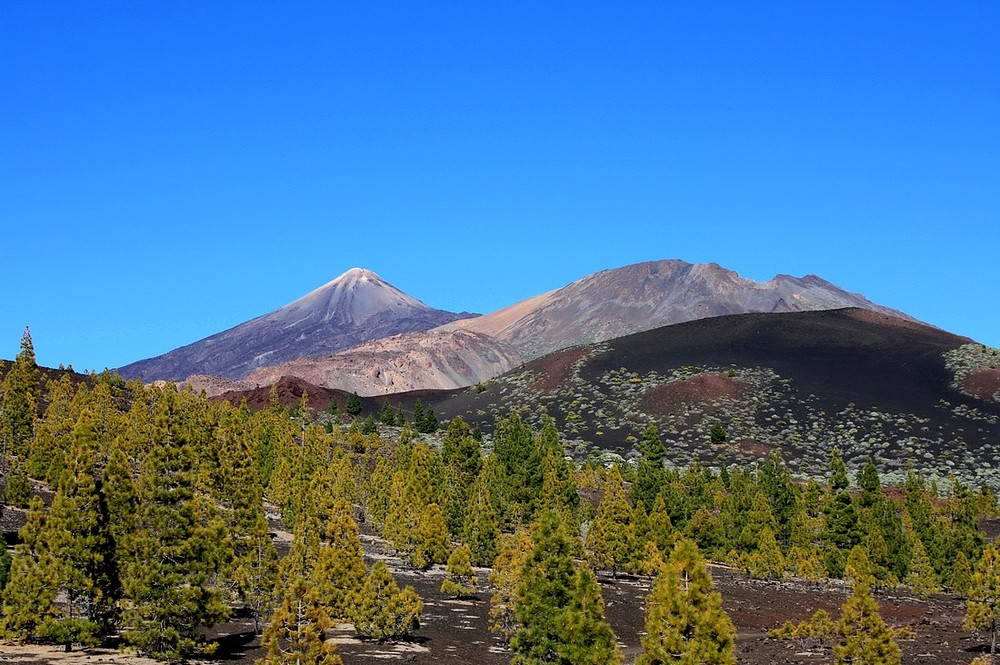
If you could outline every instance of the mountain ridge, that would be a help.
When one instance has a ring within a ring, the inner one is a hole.
[[[375,272],[353,267],[335,279],[278,309],[164,354],[123,366],[117,370],[125,378],[141,377],[144,381],[161,380],[180,381],[197,374],[217,376],[228,379],[241,379],[258,368],[306,356],[319,356],[353,346],[361,342],[402,333],[431,329],[447,322],[474,315],[467,312],[455,313],[434,309],[384,281]]]
[[[570,346],[599,342],[667,325],[716,316],[756,312],[777,313],[859,307],[905,320],[915,320],[903,313],[868,301],[864,296],[846,291],[812,273],[799,277],[780,274],[760,283],[714,263],[693,264],[676,259],[645,262],[604,270],[482,316],[442,313],[388,284],[371,271],[353,267],[338,278],[275,311],[188,346],[121,368],[122,376],[185,381],[216,394],[224,388],[238,389],[276,380],[283,375],[296,376],[324,387],[355,391],[362,395],[388,394],[402,390],[447,389],[475,384],[501,374],[519,364]]]
[[[916,320],[904,313],[873,303],[862,295],[849,292],[813,274],[800,277],[779,274],[764,283],[749,279],[714,263],[694,264],[674,259],[633,264],[591,274],[562,287],[474,319],[444,324],[443,329],[467,329],[491,334],[516,348],[526,361],[569,346],[603,341],[624,335],[691,320],[731,314],[758,312],[804,311],[861,307],[906,320]]]

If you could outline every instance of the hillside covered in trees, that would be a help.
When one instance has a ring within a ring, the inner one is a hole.
[[[419,633],[426,601],[386,565],[389,554],[409,571],[444,571],[440,594],[461,600],[487,591],[489,626],[512,663],[735,663],[737,632],[709,571],[708,560],[750,579],[850,586],[838,617],[821,616],[774,631],[774,639],[813,640],[828,662],[901,663],[900,642],[921,628],[886,625],[874,597],[891,588],[921,597],[945,590],[967,599],[967,629],[995,631],[996,600],[1000,594],[1000,557],[979,526],[998,511],[994,492],[953,481],[942,487],[912,472],[901,486],[883,487],[875,462],[850,470],[836,449],[829,457],[825,483],[795,479],[777,449],[756,466],[666,466],[667,450],[656,425],[645,427],[635,464],[574,464],[566,454],[553,419],[531,427],[517,411],[497,419],[488,443],[459,416],[440,424],[434,414],[387,410],[380,421],[356,419],[357,403],[335,413],[311,409],[306,398],[293,407],[282,406],[275,393],[269,407],[256,411],[167,386],[151,387],[107,373],[76,382],[69,374],[42,382],[27,332],[20,355],[4,372],[0,407],[5,525],[22,518],[0,557],[0,634],[12,643],[53,643],[69,648],[119,642],[140,654],[167,661],[212,653],[217,647],[211,628],[240,615],[258,632],[261,662],[340,663],[329,630],[348,623],[363,644],[384,645]],[[602,592],[621,579],[650,579],[640,649],[625,654],[609,622]],[[363,549],[362,531],[384,547],[378,558]]]

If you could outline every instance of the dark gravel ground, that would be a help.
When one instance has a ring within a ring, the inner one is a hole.
[[[389,643],[358,640],[349,625],[338,626],[328,634],[338,643],[337,651],[347,665],[383,665],[387,662],[456,665],[498,665],[508,663],[511,655],[488,630],[489,594],[485,586],[487,570],[479,569],[479,594],[471,600],[458,600],[445,597],[438,591],[445,572],[440,566],[425,572],[412,570],[394,557],[385,554],[380,540],[369,534],[362,537],[369,563],[380,557],[390,565],[401,585],[412,585],[425,602],[421,628],[410,639]],[[806,620],[818,609],[826,609],[835,619],[849,591],[845,585],[820,585],[797,581],[777,583],[750,579],[723,567],[712,567],[712,573],[726,609],[737,628],[737,662],[759,665],[830,663],[831,649],[803,642],[768,638],[766,631],[785,622]],[[950,595],[936,595],[924,600],[896,591],[876,594],[885,620],[893,627],[909,626],[916,634],[915,639],[900,642],[906,665],[965,665],[988,648],[989,635],[975,635],[963,630],[964,600]],[[641,651],[640,641],[644,630],[644,603],[652,581],[646,577],[621,576],[616,579],[601,577],[607,617],[630,664]],[[88,665],[111,662],[130,665],[148,662],[107,650],[81,651],[68,656],[58,647],[22,647],[0,644],[0,663]],[[250,664],[264,654],[247,621],[236,620],[213,629],[210,634],[221,643],[218,650],[207,662]]]

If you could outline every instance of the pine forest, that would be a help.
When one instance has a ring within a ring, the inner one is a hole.
[[[4,512],[23,516],[23,524],[0,554],[0,634],[6,645],[50,645],[70,652],[108,644],[161,661],[213,658],[224,636],[218,629],[239,618],[253,634],[257,663],[351,663],[330,632],[347,624],[363,648],[420,644],[421,627],[446,598],[458,608],[481,606],[500,659],[514,664],[737,663],[738,632],[714,577],[751,581],[763,590],[792,584],[842,589],[840,606],[776,626],[766,637],[790,655],[804,649],[826,663],[901,663],[902,647],[922,625],[890,625],[882,618],[879,598],[890,591],[918,598],[948,594],[962,599],[969,650],[963,661],[992,662],[1000,608],[1000,550],[986,538],[980,524],[997,515],[997,498],[989,488],[937,482],[912,472],[901,486],[883,486],[876,461],[850,470],[835,451],[824,480],[794,477],[775,448],[754,467],[666,466],[667,441],[653,424],[636,434],[642,456],[636,465],[578,464],[565,454],[553,420],[534,428],[516,410],[499,419],[488,436],[457,417],[444,422],[419,401],[415,414],[387,408],[376,418],[362,418],[356,395],[330,410],[282,405],[275,392],[268,407],[256,411],[167,385],[146,386],[107,372],[76,381],[67,372],[43,380],[27,333],[16,360],[5,369],[0,406]],[[609,620],[611,591],[630,581],[643,585],[641,631],[617,635]],[[436,573],[434,604],[407,581]]]

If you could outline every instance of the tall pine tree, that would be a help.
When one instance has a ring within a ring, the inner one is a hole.
[[[533,549],[522,569],[515,607],[515,614],[518,626],[510,642],[514,656],[511,662],[515,665],[533,665],[551,662],[566,638],[556,620],[561,611],[569,605],[574,582],[575,570],[572,555],[574,546],[565,530],[563,522],[555,511],[543,511],[532,529]]]
[[[720,594],[714,590],[711,577],[696,545],[691,540],[683,539],[676,544],[663,571],[658,577],[647,600],[646,621],[646,634],[641,641],[644,651],[636,661],[638,665],[657,665],[671,663],[703,663],[707,665],[731,665],[736,663],[734,651],[735,630],[729,617],[722,608]]]
[[[147,455],[137,482],[137,518],[134,532],[128,537],[128,560],[123,567],[123,588],[128,601],[125,615],[126,639],[143,654],[166,659],[180,658],[200,645],[197,629],[223,621],[229,614],[221,590],[212,584],[215,573],[221,568],[220,553],[224,548],[224,534],[213,503],[199,484],[198,458],[194,443],[198,436],[197,414],[189,409],[185,396],[168,387],[157,397],[156,424],[159,442]]]

